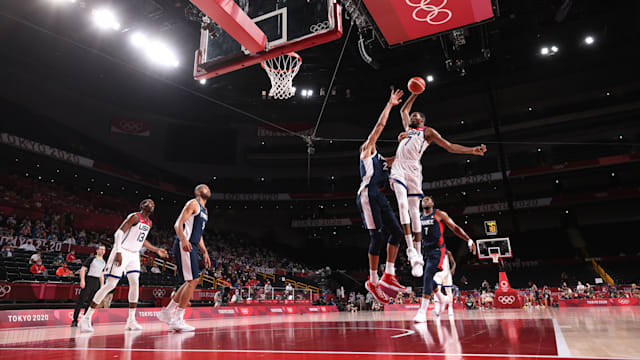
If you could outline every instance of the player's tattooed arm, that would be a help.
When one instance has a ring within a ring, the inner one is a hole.
[[[452,143],[443,138],[435,129],[431,128],[427,128],[425,132],[425,136],[428,142],[434,142],[441,147],[447,151],[451,153],[462,154],[471,154],[480,156],[484,156],[484,155],[487,150],[486,146],[484,144],[474,147],[468,147]]]
[[[409,127],[410,121],[410,114],[412,106],[416,99],[418,95],[412,93],[406,102],[402,107],[400,112],[402,119],[403,127],[406,131]]]

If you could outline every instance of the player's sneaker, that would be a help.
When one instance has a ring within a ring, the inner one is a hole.
[[[91,323],[91,319],[90,318],[85,316],[86,317],[81,318],[78,323],[78,328],[79,328],[81,332],[94,332],[94,330]]]
[[[425,311],[419,310],[415,316],[414,315],[413,321],[417,323],[423,323],[427,322],[427,312]]]
[[[438,306],[435,306],[433,310],[432,311],[433,315],[437,318],[441,317],[440,316],[440,311],[438,310]]]
[[[168,324],[171,322],[172,315],[170,311],[168,309],[164,308],[163,309],[158,312],[157,311],[156,317],[161,321]]]
[[[404,293],[408,293],[408,289],[404,286],[400,284],[398,280],[396,275],[392,275],[387,273],[384,273],[379,283],[379,286],[389,289],[396,291],[394,292]]]
[[[420,256],[415,248],[411,247],[412,248],[407,248],[407,253],[408,259],[410,262],[412,269],[411,273],[415,277],[421,277],[423,274],[423,270],[424,262],[421,256]]]
[[[134,319],[136,318],[131,318],[133,319],[128,319],[125,328],[127,330],[133,330],[135,331],[142,330],[142,326]]]
[[[174,321],[169,324],[169,331],[186,332],[195,331],[195,327],[189,325],[185,323],[185,321],[181,319]]]
[[[389,296],[388,296],[380,289],[379,285],[375,285],[373,284],[368,280],[365,284],[365,288],[370,292],[379,303],[384,304],[384,305],[389,304],[390,300]]]

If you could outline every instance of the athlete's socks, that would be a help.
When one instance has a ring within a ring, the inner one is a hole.
[[[441,291],[439,291],[435,293],[435,294],[439,302],[441,312],[442,311],[443,311],[445,307],[446,301],[445,297],[442,295]]]
[[[173,300],[171,300],[169,304],[166,306],[166,310],[172,312],[177,308],[179,304]]]
[[[421,312],[425,312],[427,311],[430,300],[431,299],[424,298],[426,297],[421,297],[421,301],[420,310]]]
[[[385,270],[385,274],[386,273],[390,275],[395,275],[395,264],[392,262],[386,262]]]
[[[128,311],[128,319],[131,320],[135,320],[135,316],[136,308],[129,308]]]
[[[413,248],[413,236],[411,235],[404,235],[406,243],[408,248]]]
[[[86,318],[91,319],[95,309],[91,307],[90,306],[85,314],[84,313],[84,318]]]
[[[370,270],[370,275],[369,280],[373,285],[377,285],[378,281],[378,275],[377,270]]]
[[[185,311],[185,309],[183,308],[178,308],[176,311],[176,319],[179,320],[183,320],[184,315]]]

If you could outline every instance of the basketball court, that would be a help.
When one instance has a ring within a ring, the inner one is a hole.
[[[456,310],[454,321],[444,317],[439,321],[432,318],[425,324],[413,324],[413,312],[381,312],[333,313],[293,316],[252,317],[218,320],[190,320],[197,329],[194,333],[168,333],[164,324],[147,324],[141,332],[123,332],[123,324],[95,325],[95,334],[80,333],[76,328],[61,327],[3,330],[0,334],[1,347],[0,359],[13,359],[17,357],[51,359],[268,359],[490,359],[498,358],[513,359],[631,359],[640,357],[640,310],[636,307],[612,309],[596,309],[592,308],[532,310]]]

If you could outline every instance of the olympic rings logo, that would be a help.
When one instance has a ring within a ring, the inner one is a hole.
[[[10,293],[12,288],[11,287],[10,285],[3,285],[5,286],[0,286],[0,298],[2,298],[9,294]]]
[[[452,12],[447,9],[443,9],[447,2],[447,0],[442,0],[442,4],[438,6],[432,5],[428,3],[432,0],[418,0],[420,3],[414,3],[415,0],[406,0],[406,2],[409,6],[416,7],[413,12],[412,17],[417,21],[427,22],[432,25],[439,25],[448,22],[452,17]],[[441,20],[434,20],[442,12]]]
[[[512,296],[498,296],[497,300],[502,304],[507,305],[513,304],[516,301],[515,296],[511,295]]]
[[[624,304],[622,305],[630,304],[631,301],[628,299],[619,299],[617,300],[619,304]]]
[[[154,289],[153,292],[153,296],[157,298],[164,297],[166,293],[167,292],[163,289]]]
[[[317,24],[313,25],[310,26],[310,31],[313,33],[317,33],[317,32],[329,30],[331,27],[329,21],[324,21]]]
[[[123,130],[127,132],[133,133],[137,133],[142,131],[145,127],[143,123],[139,121],[129,120],[123,119],[119,119],[118,122],[118,126]]]

